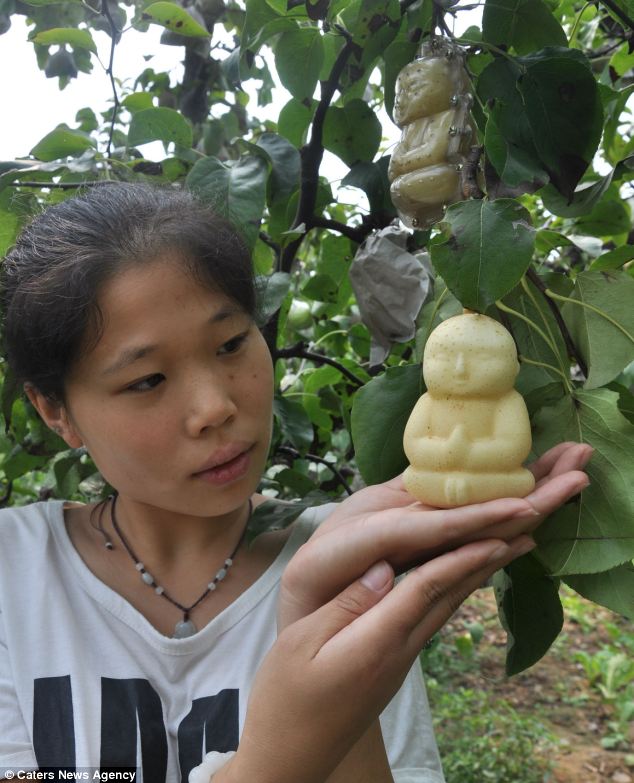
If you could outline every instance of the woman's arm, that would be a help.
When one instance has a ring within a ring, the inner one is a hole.
[[[391,772],[379,720],[377,719],[357,742],[353,746],[341,762],[327,779],[326,783],[349,783],[353,781],[363,781],[363,783],[395,783]]]

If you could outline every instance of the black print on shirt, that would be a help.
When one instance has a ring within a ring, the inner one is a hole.
[[[101,731],[100,768],[136,767],[137,751],[137,722],[139,730],[143,776],[145,783],[166,783],[167,759],[167,737],[160,697],[149,682],[142,678],[119,679],[101,678]],[[182,720],[178,729],[178,748],[181,783],[187,783],[190,770],[201,762],[203,753],[213,750],[223,752],[237,749],[239,730],[239,690],[226,688],[215,695],[194,699],[189,713]],[[34,706],[33,727],[34,751],[39,766],[76,770],[75,732],[70,675],[34,679]]]

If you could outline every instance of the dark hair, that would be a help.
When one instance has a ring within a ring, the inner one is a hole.
[[[249,252],[234,228],[194,199],[189,192],[173,187],[161,188],[138,184],[107,182],[93,187],[84,193],[46,209],[25,228],[4,260],[1,273],[1,293],[6,357],[18,383],[29,382],[50,399],[64,401],[64,382],[70,369],[81,353],[97,342],[103,329],[103,319],[97,300],[104,283],[130,264],[151,261],[168,251],[176,251],[176,257],[199,282],[225,294],[251,316],[255,315],[256,301],[253,271]]]

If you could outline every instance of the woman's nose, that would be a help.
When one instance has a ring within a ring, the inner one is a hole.
[[[195,437],[208,428],[218,428],[233,418],[237,411],[237,406],[229,390],[219,383],[208,380],[203,380],[191,385],[187,392],[186,407],[187,411],[186,424],[188,434]]]

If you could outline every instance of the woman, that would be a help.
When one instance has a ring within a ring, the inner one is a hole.
[[[52,501],[0,513],[0,767],[134,769],[145,782],[185,780],[207,752],[212,754],[193,775],[219,783],[435,782],[443,781],[417,661],[421,648],[467,596],[497,570],[535,546],[528,535],[542,519],[588,484],[582,469],[592,450],[580,444],[561,444],[536,462],[537,489],[526,499],[504,499],[447,511],[423,507],[405,492],[400,478],[359,492],[343,502],[307,511],[289,529],[261,535],[247,548],[243,535],[252,509],[266,499],[256,492],[268,453],[272,424],[273,368],[267,347],[255,323],[255,298],[250,260],[234,230],[181,192],[110,182],[47,210],[27,227],[3,264],[3,297],[7,359],[42,419],[73,448],[86,448],[115,495],[97,506]],[[412,571],[395,585],[394,576]]]

